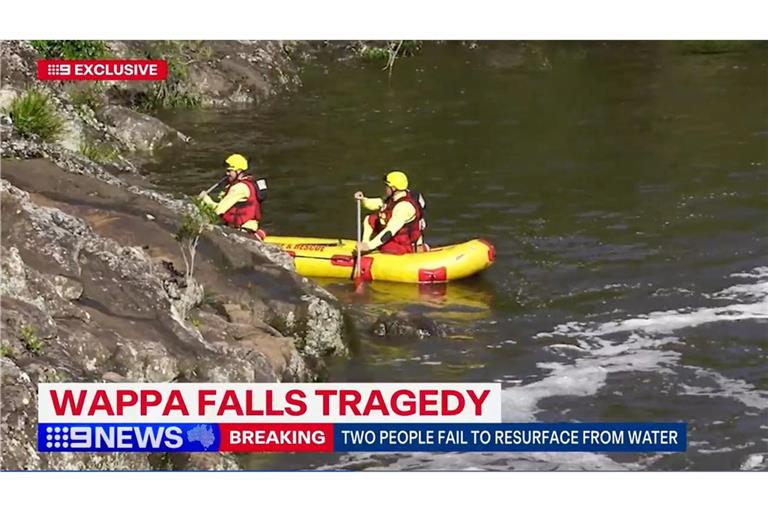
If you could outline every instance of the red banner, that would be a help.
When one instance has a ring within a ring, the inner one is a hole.
[[[259,424],[237,423],[227,423],[219,425],[221,437],[219,451],[224,452],[332,452],[334,444],[333,439],[333,425],[316,423],[263,423]]]
[[[165,80],[168,74],[167,62],[163,60],[110,59],[104,60],[73,60],[48,59],[37,61],[37,80],[64,80],[73,81],[84,80],[88,81],[109,80],[154,81]]]

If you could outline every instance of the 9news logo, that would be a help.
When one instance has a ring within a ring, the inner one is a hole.
[[[85,451],[89,452],[138,451],[206,451],[217,446],[217,432],[211,426],[188,424],[181,425],[161,424],[69,424],[67,425],[40,425],[38,431],[38,451],[60,452],[70,452]]]
[[[47,63],[47,69],[46,69],[48,76],[53,77],[58,77],[67,76],[72,73],[72,68],[71,64],[65,63],[55,62]]]
[[[90,429],[87,427],[54,427],[50,426],[46,428],[46,440],[45,447],[49,449],[58,448],[73,448],[86,448],[90,447]]]

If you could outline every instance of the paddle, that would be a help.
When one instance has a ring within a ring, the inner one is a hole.
[[[205,192],[205,194],[209,194],[226,180],[227,180],[227,176],[226,175],[220,179],[217,183],[208,188]]]
[[[361,210],[361,200],[357,199],[356,203],[357,209],[357,242],[358,246],[356,249],[356,259],[354,285],[355,292],[359,292],[362,291],[363,285],[363,279],[361,273],[361,252],[358,248],[362,241],[362,233]]]

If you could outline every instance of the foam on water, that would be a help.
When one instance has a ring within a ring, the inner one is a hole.
[[[749,455],[745,461],[741,466],[740,469],[745,470],[759,470],[763,471],[768,470],[768,453],[760,453],[758,454],[753,454]]]
[[[587,356],[577,358],[570,364],[554,363],[540,363],[538,367],[551,371],[549,375],[540,380],[521,386],[506,388],[503,392],[502,412],[504,421],[517,422],[535,421],[538,410],[538,402],[545,398],[556,396],[587,396],[595,394],[604,384],[609,373],[624,371],[652,371],[672,374],[672,370],[664,368],[662,364],[673,365],[680,358],[677,352],[657,349],[663,345],[676,340],[675,338],[649,339],[632,333],[624,343],[618,344],[599,339],[600,346],[589,351]]]
[[[751,384],[739,379],[729,379],[714,371],[700,368],[694,368],[697,376],[706,378],[713,382],[716,386],[707,387],[699,386],[689,386],[684,384],[681,386],[685,394],[694,395],[716,397],[722,397],[734,399],[751,408],[768,410],[768,392],[757,390]]]
[[[675,366],[679,366],[680,354],[664,346],[683,343],[679,338],[670,334],[678,330],[714,322],[761,321],[768,319],[768,267],[759,267],[747,272],[733,274],[729,277],[750,279],[754,282],[733,285],[706,297],[714,299],[728,299],[732,303],[707,307],[660,311],[630,318],[599,323],[570,322],[556,326],[552,331],[537,334],[534,339],[569,338],[576,342],[576,346],[561,343],[550,345],[549,349],[561,355],[570,354],[577,357],[568,363],[540,363],[538,367],[549,371],[548,375],[537,381],[523,385],[506,388],[503,392],[503,417],[505,421],[535,421],[541,399],[558,396],[586,396],[594,394],[605,384],[607,376],[613,372],[626,371],[664,373],[675,373]],[[728,378],[713,370],[688,366],[698,377],[702,377],[713,385],[707,387],[688,385],[680,386],[684,394],[723,397],[736,400],[748,407],[768,411],[768,392],[763,391],[742,380]],[[756,458],[746,462],[746,466],[755,465]]]
[[[649,334],[657,334],[670,333],[683,328],[692,327],[714,322],[725,321],[734,321],[752,319],[768,319],[768,300],[747,304],[732,304],[720,307],[706,307],[687,310],[683,309],[654,312],[640,317],[604,323],[596,326],[577,322],[572,322],[557,326],[551,333],[540,333],[535,336],[540,338],[556,335],[584,337],[598,337],[620,333],[637,331]],[[763,298],[768,292],[768,284],[758,287],[764,289]],[[757,285],[749,293],[756,293]]]
[[[758,267],[749,272],[731,274],[731,277],[745,278],[757,280],[754,282],[735,285],[713,294],[707,296],[711,298],[722,299],[737,299],[748,298],[756,300],[764,299],[768,294],[768,267]],[[768,304],[764,301],[761,303],[768,309]]]
[[[713,370],[680,365],[681,354],[673,349],[683,343],[673,332],[713,322],[760,321],[768,319],[768,267],[759,267],[748,272],[733,274],[729,277],[751,279],[750,283],[737,284],[705,297],[715,300],[729,300],[728,305],[660,311],[625,319],[602,322],[570,322],[559,325],[549,332],[538,333],[533,339],[567,338],[576,344],[560,343],[549,345],[547,349],[561,356],[574,357],[570,362],[541,362],[537,366],[547,374],[539,380],[505,388],[502,393],[502,415],[505,422],[522,422],[537,421],[541,401],[549,397],[594,395],[604,386],[609,375],[618,372],[649,372],[672,375],[682,368],[690,369],[696,377],[704,378],[711,386],[697,386],[680,383],[678,393],[729,398],[740,402],[751,409],[768,410],[768,394],[741,380],[728,378]],[[323,468],[366,467],[389,470],[438,469],[595,470],[640,469],[659,459],[660,455],[642,458],[633,463],[619,463],[605,455],[593,453],[486,453],[410,454],[351,454],[343,456],[339,462]],[[768,455],[759,453],[749,455],[741,465],[741,469],[764,469],[768,464]],[[724,452],[736,447],[720,448]],[[709,449],[709,453],[717,453],[717,449]]]

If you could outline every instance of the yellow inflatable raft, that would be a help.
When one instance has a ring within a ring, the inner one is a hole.
[[[361,259],[361,277],[367,281],[387,281],[417,283],[446,282],[464,278],[475,274],[489,267],[495,258],[495,249],[488,241],[476,239],[464,243],[434,248],[427,252],[397,255],[379,253],[375,252],[363,255]],[[268,236],[264,241],[280,247],[293,257],[297,272],[303,276],[314,277],[353,278],[356,264],[354,240],[295,237]]]

